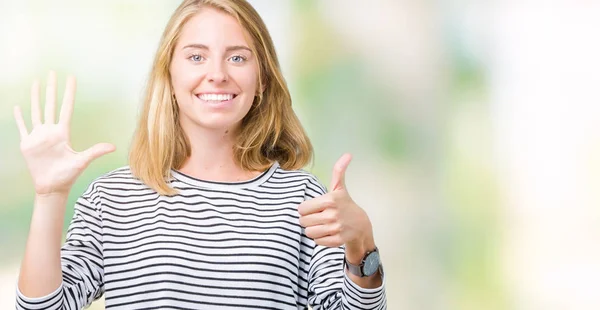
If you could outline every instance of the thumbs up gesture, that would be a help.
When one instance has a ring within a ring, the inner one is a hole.
[[[354,202],[348,192],[345,183],[345,172],[352,158],[351,154],[344,154],[334,166],[329,193],[304,202],[299,205],[300,223],[305,229],[306,235],[314,240],[316,244],[331,247],[337,247],[345,244],[347,256],[351,253],[360,258],[370,247],[374,247],[373,235],[371,223],[365,211]]]

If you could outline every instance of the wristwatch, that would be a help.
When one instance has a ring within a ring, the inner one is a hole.
[[[383,275],[383,270],[378,249],[376,248],[372,251],[368,251],[365,255],[358,266],[351,263],[345,258],[345,265],[348,270],[353,274],[360,277],[366,277],[370,276],[374,274],[378,271]]]

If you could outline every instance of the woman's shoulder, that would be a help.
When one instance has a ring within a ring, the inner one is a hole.
[[[115,182],[136,182],[141,183],[138,179],[134,177],[129,166],[122,166],[97,177],[92,183]]]
[[[99,176],[90,183],[84,195],[84,196],[88,195],[92,196],[100,193],[111,194],[109,193],[130,192],[138,190],[141,191],[147,191],[151,189],[140,180],[133,175],[129,166],[122,166]]]
[[[287,170],[279,166],[271,178],[282,181],[283,180],[289,180],[290,182],[299,181],[303,181],[318,187],[325,191],[327,190],[324,185],[320,181],[316,174],[310,171],[303,169],[297,169]]]
[[[274,176],[281,177],[295,177],[300,178],[317,179],[316,175],[309,171],[304,169],[305,168],[295,169],[286,169],[278,164],[277,163],[277,168],[275,171]]]

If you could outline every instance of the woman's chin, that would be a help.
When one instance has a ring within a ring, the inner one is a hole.
[[[201,127],[205,129],[212,130],[219,130],[232,131],[230,130],[239,126],[241,122],[230,119],[222,118],[212,118],[214,119],[206,120],[200,120],[197,124]]]

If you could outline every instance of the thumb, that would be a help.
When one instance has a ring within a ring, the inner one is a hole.
[[[352,154],[346,153],[340,157],[334,166],[331,182],[330,188],[330,192],[333,191],[345,188],[345,176],[346,170],[349,164],[352,159]]]
[[[116,147],[113,145],[109,143],[99,143],[81,152],[81,154],[86,160],[88,164],[92,161],[108,153],[115,151]]]

